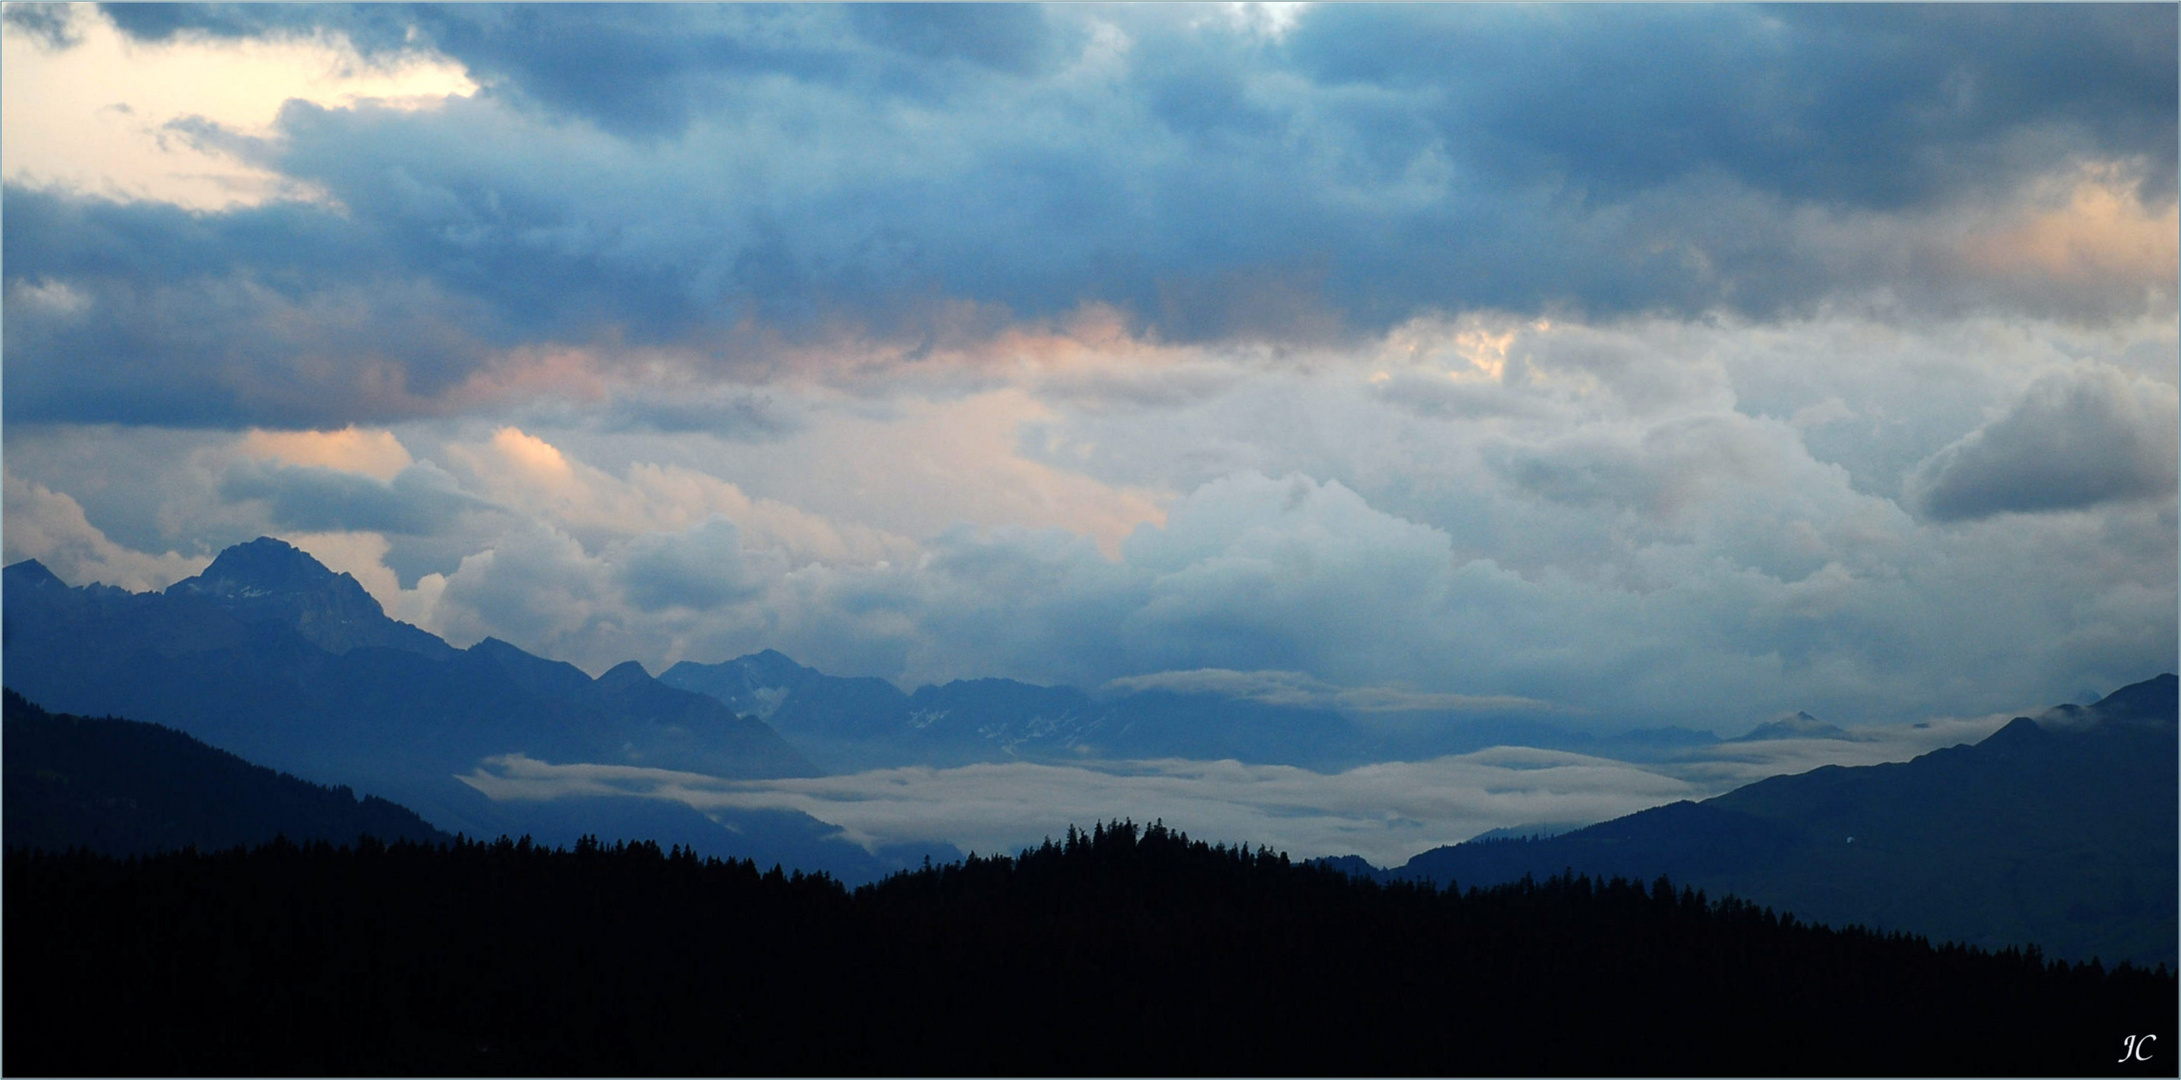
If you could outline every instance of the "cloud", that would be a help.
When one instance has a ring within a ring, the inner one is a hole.
[[[658,362],[688,381],[757,382],[832,369],[847,351],[905,373],[951,339],[986,343],[1093,306],[1160,342],[1305,349],[1367,341],[1418,317],[1498,309],[1527,315],[1793,318],[1856,305],[1900,318],[2018,310],[2104,325],[2173,310],[2174,21],[2158,7],[1895,9],[1302,9],[1275,36],[1243,19],[1109,8],[450,7],[111,8],[120,32],[179,56],[256,43],[337,42],[364,66],[436,60],[484,88],[415,110],[382,98],[298,94],[261,133],[218,118],[189,126],[202,145],[289,185],[274,201],[194,214],[57,177],[8,176],[8,419],[320,428],[487,410],[509,403],[602,399]],[[757,424],[732,400],[674,403],[631,393],[623,420],[664,430]],[[1453,416],[1493,404],[1467,391],[1414,397]],[[22,290],[65,289],[89,305],[67,318]],[[539,371],[523,351],[586,355],[585,370]]]
[[[617,395],[596,422],[603,428],[677,432],[699,431],[730,438],[753,440],[775,440],[794,434],[808,422],[793,406],[761,391],[742,387],[721,387],[699,384],[664,390],[640,390]]]
[[[331,532],[327,533],[289,533],[282,538],[311,555],[335,573],[349,573],[377,600],[388,617],[419,626],[436,625],[435,608],[447,582],[443,574],[431,573],[419,575],[413,588],[402,588],[399,575],[386,564],[393,545],[385,535],[368,532]]]
[[[1377,763],[1335,773],[1225,761],[1152,760],[1063,766],[1019,763],[973,765],[954,769],[903,768],[798,780],[740,781],[619,765],[546,763],[518,755],[488,758],[463,781],[496,801],[598,795],[671,799],[701,809],[793,809],[843,828],[847,838],[868,848],[905,841],[944,840],[981,852],[1012,852],[1085,822],[1127,816],[1143,822],[1156,818],[1204,838],[1267,845],[1302,858],[1358,853],[1379,866],[1398,865],[1417,853],[1497,828],[1537,823],[1588,824],[1681,799],[1702,799],[1771,775],[1820,767],[1901,761],[1943,746],[1978,741],[2003,723],[1998,716],[1864,730],[1864,741],[1788,740],[1710,747],[1664,765],[1638,765],[1558,751],[1507,746],[1426,761]]]
[[[372,272],[371,242],[353,222],[292,203],[204,216],[154,204],[117,204],[9,187],[9,227],[0,242],[11,265],[5,323],[9,418],[202,426],[336,427],[442,412],[448,395],[488,359],[492,351],[470,331],[479,322],[472,303],[416,278],[394,279]],[[30,280],[64,282],[78,301],[73,311],[60,311],[13,286],[16,259],[52,268]]]
[[[7,28],[22,32],[48,50],[64,50],[81,43],[83,34],[76,21],[77,5],[69,3],[13,2],[0,9],[0,20]]]
[[[261,150],[281,103],[293,97],[339,106],[369,98],[390,107],[415,109],[477,90],[450,61],[414,54],[374,63],[325,33],[266,39],[156,43],[127,37],[92,5],[9,5],[0,29],[5,94],[0,99],[8,178],[132,199],[154,199],[208,212],[281,200],[323,200],[325,192],[281,177],[264,166]]]
[[[1242,473],[1207,484],[1171,507],[1165,529],[1137,531],[1122,549],[1128,565],[1148,575],[1143,602],[1118,627],[1138,655],[1163,667],[1299,667],[1346,681],[1377,682],[1389,673],[1371,660],[1389,655],[1361,645],[1366,642],[1404,652],[1442,647],[1446,632],[1433,617],[1455,587],[1454,555],[1445,533],[1377,511],[1345,486],[1296,475],[1280,479]]]
[[[1964,184],[1993,179],[2052,147],[2020,145],[2029,132],[2094,152],[2118,150],[2157,163],[2165,190],[2172,187],[2175,22],[2161,13],[2126,8],[1973,10],[1924,7],[1758,9],[1437,9],[1422,13],[1326,5],[1307,10],[1286,46],[1317,83],[1432,92],[1430,115],[1443,138],[1477,146],[1475,160],[1495,169],[1557,172],[1578,190],[1606,199],[1694,174],[1720,173],[1753,188],[1826,203],[1886,207],[1943,198]]]
[[[637,607],[649,611],[678,606],[700,610],[750,598],[759,591],[744,569],[739,533],[731,522],[715,516],[682,533],[650,533],[633,540],[623,550],[619,571],[621,584]]]
[[[570,794],[613,794],[674,799],[699,809],[795,809],[844,828],[847,838],[868,847],[904,839],[943,839],[979,852],[1013,851],[1083,822],[1123,815],[1166,823],[1209,838],[1269,844],[1298,857],[1359,853],[1383,865],[1496,826],[1531,821],[1597,820],[1703,792],[1699,787],[1642,768],[1552,751],[1501,749],[1428,762],[1376,764],[1329,776],[1291,767],[1171,760],[1117,763],[1093,767],[1003,764],[885,770],[799,782],[743,784],[684,774],[590,765],[555,765],[514,757],[490,758],[464,781],[494,799],[552,798]]]
[[[433,629],[463,647],[489,636],[499,636],[549,656],[567,656],[569,640],[586,634],[601,646],[620,645],[617,623],[594,560],[572,539],[545,526],[531,523],[500,537],[493,547],[463,558],[455,573],[449,574],[433,613]]]
[[[35,558],[64,581],[78,585],[97,582],[137,591],[157,590],[201,571],[211,560],[209,556],[186,556],[170,550],[157,556],[141,553],[116,544],[86,519],[82,507],[67,495],[7,473],[0,477],[5,486],[5,558],[6,564]]]
[[[632,657],[652,668],[776,648],[823,670],[915,684],[992,675],[1086,687],[1214,669],[1236,694],[1290,694],[1423,739],[1520,699],[1551,704],[1553,722],[1599,733],[1666,724],[1731,731],[1796,708],[1849,723],[2067,699],[2085,685],[2120,685],[2171,665],[2176,530],[2169,498],[2109,499],[2079,511],[1942,522],[1915,514],[1900,478],[1981,425],[1989,436],[2054,372],[2094,390],[2122,372],[2098,414],[2157,416],[2172,370],[2174,329],[2159,319],[2111,328],[1989,315],[1922,326],[1859,314],[1770,323],[1657,317],[1611,323],[1477,312],[1417,319],[1363,345],[1293,349],[1175,344],[1084,321],[1018,329],[1005,348],[935,342],[910,376],[838,383],[781,378],[761,386],[798,424],[762,439],[591,421],[588,413],[430,418],[318,433],[10,423],[5,430],[10,474],[68,498],[122,550],[209,552],[281,526],[275,493],[339,526],[385,525],[396,475],[427,460],[492,511],[438,518],[433,535],[344,530],[355,572],[389,605],[463,645],[489,633],[597,672]],[[1508,406],[1466,413],[1413,409],[1384,391],[1399,377],[1477,390]],[[533,350],[533,363],[597,373],[612,361]],[[265,498],[223,497],[231,473],[264,485]],[[1146,393],[1098,390],[1109,377]]]
[[[1154,690],[1183,694],[1210,694],[1280,706],[1340,709],[1364,713],[1506,711],[1550,709],[1548,702],[1512,696],[1483,696],[1412,691],[1395,686],[1341,688],[1331,685],[1300,671],[1235,671],[1226,669],[1202,668],[1121,677],[1105,683],[1106,690],[1133,693]]]
[[[491,505],[461,491],[454,476],[426,461],[405,466],[387,482],[353,472],[313,465],[295,466],[245,461],[230,466],[219,487],[224,498],[265,500],[272,521],[283,528],[317,532],[357,531],[428,536],[447,532],[468,512],[491,509]]]
[[[251,457],[279,461],[290,465],[317,466],[361,474],[389,482],[415,461],[392,431],[360,429],[352,425],[336,431],[280,431],[252,430],[246,433],[242,450]]]
[[[2108,502],[2171,497],[2177,485],[2177,457],[2181,457],[2181,412],[2173,386],[2129,376],[2105,366],[2051,375],[2034,382],[2011,409],[1919,464],[1906,480],[1910,500],[1927,516],[1938,521],[1975,520],[2003,513],[2032,513],[2077,510]]]

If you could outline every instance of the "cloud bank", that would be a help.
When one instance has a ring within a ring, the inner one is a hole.
[[[1716,747],[1677,763],[1643,766],[1558,751],[1505,747],[1427,761],[1379,763],[1328,775],[1292,767],[1167,760],[1061,766],[1020,763],[886,770],[805,780],[725,781],[696,774],[613,765],[552,764],[516,755],[489,759],[463,781],[497,801],[596,795],[669,799],[700,809],[793,809],[842,827],[847,839],[871,849],[890,843],[947,840],[969,851],[1012,852],[1077,825],[1126,814],[1140,821],[1159,819],[1202,838],[1267,845],[1299,858],[1360,854],[1378,866],[1398,865],[1418,853],[1499,827],[1588,824],[1677,800],[1708,798],[1755,779],[1830,764],[1859,765],[1902,760],[1933,749],[1981,739],[2002,722],[1993,717],[1868,731],[1866,741],[1790,740]]]
[[[286,535],[362,581],[392,610],[462,644],[490,634],[597,671],[778,648],[825,671],[919,682],[992,675],[1087,686],[1190,685],[1307,701],[1378,720],[1531,710],[1603,732],[1669,723],[1731,731],[1798,708],[1852,723],[2036,707],[2173,668],[2176,646],[2176,12],[2158,6],[1769,8],[176,6],[7,9],[4,179],[5,558],[46,558],[66,580],[160,586],[258,533]]]
[[[874,12],[823,8],[219,7],[121,5],[83,16],[154,52],[335,42],[361,67],[427,60],[460,68],[476,88],[419,108],[398,97],[289,98],[261,133],[202,118],[163,132],[315,194],[204,213],[9,177],[7,418],[310,427],[435,415],[643,376],[631,349],[698,375],[838,377],[839,350],[862,352],[888,371],[925,353],[1103,306],[1140,334],[1176,342],[1322,343],[1366,339],[1425,313],[1492,309],[1615,318],[1635,314],[1790,316],[1844,304],[1938,315],[2014,308],[2094,323],[2174,310],[2175,19],[2158,7],[1699,9],[1304,9],[1278,32],[1213,10],[988,7]],[[29,13],[7,25],[57,58],[68,49]],[[590,350],[582,371],[548,363],[536,345]],[[63,310],[34,299],[58,289],[77,299]]]

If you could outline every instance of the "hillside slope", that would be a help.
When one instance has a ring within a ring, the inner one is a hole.
[[[2090,708],[2067,706],[2015,720],[1980,743],[1935,751],[1905,763],[1820,769],[1758,782],[1701,803],[1676,803],[1545,839],[1475,842],[1427,851],[1385,876],[1482,885],[1572,870],[1644,878],[1663,873],[1714,892],[1728,892],[1834,925],[1855,923],[1922,933],[1989,947],[2034,943],[2054,956],[2176,964],[2178,860],[2176,679],[2170,674],[2118,690]]]
[[[2102,970],[1814,926],[1659,883],[1555,881],[1452,893],[1350,880],[1267,851],[1211,847],[1167,830],[1114,823],[1008,856],[926,867],[850,893],[832,881],[665,853],[652,844],[555,852],[519,844],[268,849],[136,862],[10,855],[4,877],[8,918],[41,929],[9,942],[10,1003],[5,1065],[10,1074],[561,1075],[2140,1075],[2144,1066],[2118,1063],[2123,1033],[2175,1040],[2175,978],[2138,969]]]
[[[267,843],[279,835],[297,842],[320,840],[349,844],[365,834],[383,841],[447,842],[453,840],[406,808],[384,799],[317,785],[249,762],[166,727],[116,718],[95,718],[50,713],[10,690],[4,694],[4,784],[0,784],[0,819],[6,847],[61,851],[83,849],[121,857],[194,847],[206,850]]]

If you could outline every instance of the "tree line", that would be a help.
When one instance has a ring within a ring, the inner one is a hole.
[[[1359,880],[1263,849],[1204,843],[1162,826],[1112,821],[1009,855],[929,865],[850,891],[834,880],[638,842],[547,848],[524,840],[266,845],[129,858],[12,849],[6,863],[6,1072],[13,1074],[1169,1074],[2171,1074],[2176,1051],[2177,980],[2168,970],[2050,962],[2033,950],[1984,951],[1902,935],[1811,925],[1770,909],[1656,882],[1563,875],[1471,890]],[[2150,1061],[2121,1062],[2125,1037],[2149,1035]]]

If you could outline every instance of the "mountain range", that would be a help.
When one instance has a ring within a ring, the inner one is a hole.
[[[154,719],[303,775],[332,766],[385,783],[374,763],[419,753],[464,773],[486,755],[519,752],[543,761],[650,765],[734,778],[782,777],[910,765],[942,767],[980,762],[1180,757],[1336,769],[1378,760],[1423,758],[1509,743],[1569,750],[1647,761],[1720,741],[1714,733],[1667,727],[1602,737],[1565,729],[1517,709],[1480,713],[1411,712],[1400,725],[1375,725],[1327,705],[1158,686],[1096,692],[987,677],[903,690],[880,678],[828,676],[771,649],[715,664],[679,662],[655,679],[632,661],[594,678],[491,637],[462,650],[417,627],[390,618],[358,582],[280,540],[263,537],[222,551],[203,572],[159,592],[135,593],[104,585],[67,586],[33,559],[4,569],[9,684],[50,709]]]
[[[1337,864],[1382,879],[1483,886],[1564,872],[1645,880],[1661,874],[1717,895],[1727,893],[1833,925],[1854,923],[1991,947],[2035,943],[2054,957],[2176,965],[2181,818],[2177,816],[2177,684],[2173,673],[2118,689],[2091,706],[2062,705],[2035,717],[2018,717],[1980,743],[1937,750],[1908,762],[1856,767],[1833,766],[1766,779],[1702,802],[1681,801],[1550,837],[1484,839],[1423,852],[1401,867],[1377,871],[1352,858]]]
[[[904,691],[883,679],[829,676],[771,649],[715,664],[678,662],[658,677],[664,684],[712,696],[737,711],[763,719],[819,764],[834,772],[916,765],[944,767],[978,762],[1115,760],[1179,758],[1297,766],[1323,771],[1386,760],[1415,760],[1509,744],[1561,749],[1631,761],[1656,761],[1721,741],[1714,733],[1675,727],[1636,730],[1605,736],[1573,731],[1511,711],[1473,713],[1413,709],[1399,725],[1372,725],[1327,706],[1219,692],[1153,686],[1096,692],[996,678],[961,680]],[[1769,726],[1744,739],[1812,737],[1797,730],[1773,731]]]
[[[1096,697],[1075,687],[1038,685],[998,678],[960,680],[905,692],[883,679],[829,676],[769,650],[717,664],[677,663],[659,676],[664,684],[713,696],[737,711],[760,717],[820,763],[839,771],[907,765],[951,766],[983,761],[1114,759],[1169,757],[1326,766],[1361,763],[1374,749],[1370,738],[1339,713],[1326,709],[1264,703],[1225,695],[1151,689],[1115,697]]]
[[[34,560],[0,571],[7,686],[55,713],[120,716],[165,725],[256,763],[319,782],[344,785],[400,802],[444,830],[486,836],[529,834],[546,843],[569,844],[584,833],[633,837],[827,870],[852,880],[866,879],[950,847],[873,855],[839,838],[838,829],[793,811],[724,811],[715,818],[675,802],[602,795],[496,802],[460,780],[489,756],[519,754],[544,762],[634,765],[734,778],[815,776],[819,769],[759,719],[739,715],[716,699],[662,684],[631,661],[596,677],[490,638],[463,650],[390,617],[358,583],[281,540],[261,538],[223,551],[202,573],[159,592],[134,593],[102,585],[69,587]]]
[[[574,788],[553,798],[489,798],[465,779],[490,757],[517,754],[549,764],[630,765],[748,779],[807,777],[826,770],[1017,760],[1220,758],[1318,768],[1511,744],[1566,749],[1636,761],[1671,759],[1722,741],[1716,734],[1671,727],[1595,738],[1520,715],[1469,717],[1404,737],[1321,704],[1152,687],[1094,692],[993,678],[903,690],[882,679],[829,676],[770,649],[718,664],[678,663],[656,678],[631,661],[595,677],[489,637],[465,649],[388,617],[361,585],[282,541],[262,538],[224,551],[200,574],[157,593],[64,584],[34,560],[1,571],[7,686],[57,713],[151,721],[243,759],[227,766],[192,751],[169,754],[173,775],[131,780],[183,791],[245,761],[400,803],[447,833],[524,836],[565,847],[584,834],[638,839],[833,873],[851,883],[959,852],[945,844],[859,848],[840,829],[793,810],[697,810],[679,802]],[[1354,858],[1331,861],[1369,876],[1479,885],[1562,872],[1671,878],[1831,922],[1855,922],[1996,946],[2035,941],[2056,955],[2171,962],[2176,946],[2176,688],[2170,675],[2121,689],[2090,706],[2062,706],[2013,722],[1980,744],[1935,751],[1911,762],[1778,776],[1701,803],[1683,802],[1571,831],[1522,826],[1420,854],[1404,866],[1382,871]],[[37,785],[77,773],[23,757],[10,719],[9,793],[69,794]],[[1856,734],[1801,713],[1762,725],[1738,739],[1854,739]],[[80,814],[140,795],[116,789],[62,804]],[[182,833],[150,831],[148,843],[173,843]]]

